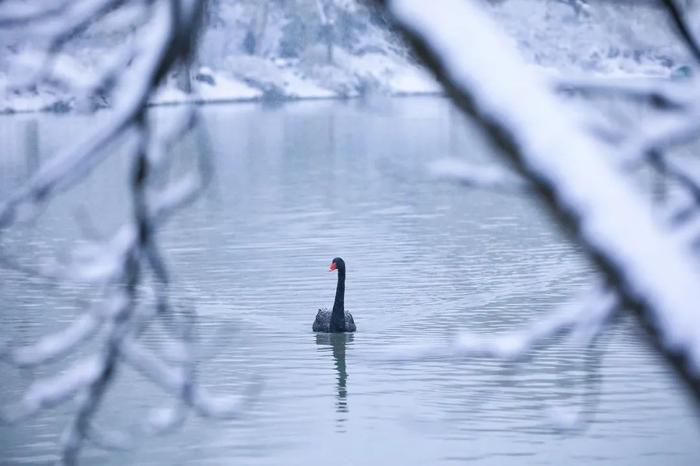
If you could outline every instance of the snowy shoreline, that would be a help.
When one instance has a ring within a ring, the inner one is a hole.
[[[427,95],[441,95],[443,91],[438,83],[419,66],[395,56],[368,54],[360,57],[350,56],[340,57],[343,61],[342,65],[319,65],[303,70],[299,64],[248,57],[236,57],[237,69],[229,64],[229,70],[213,70],[204,66],[191,76],[192,93],[186,93],[178,88],[176,76],[171,77],[149,101],[149,106],[179,105],[186,103],[204,104],[258,102],[283,102],[304,100],[349,99],[377,94],[395,97]],[[111,106],[107,99],[83,101],[66,92],[59,92],[49,87],[40,87],[28,92],[5,92],[0,104],[0,114],[43,112],[67,112],[82,108],[97,109]],[[0,74],[0,94],[8,79]]]
[[[303,33],[291,26],[304,25],[313,18],[297,17],[294,12],[273,9],[253,53],[244,49],[248,21],[260,12],[256,9],[247,10],[238,4],[222,2],[219,17],[203,36],[200,66],[190,74],[191,94],[183,92],[182,76],[171,76],[149,101],[149,106],[179,105],[184,103],[211,104],[346,99],[377,95],[392,97],[445,95],[443,89],[413,58],[400,41],[382,24],[375,24],[366,10],[355,6],[344,20],[352,25],[354,33],[334,42],[332,57],[328,56],[327,49],[315,33],[298,43],[289,41]],[[584,14],[577,14],[567,5],[550,5],[530,0],[511,0],[486,5],[486,9],[508,33],[526,62],[548,78],[566,85],[565,81],[601,84],[641,81],[647,82],[688,77],[690,73],[687,54],[674,40],[672,32],[655,26],[659,21],[659,11],[648,8],[633,9],[625,5],[600,4]],[[55,71],[59,81],[73,82],[77,87],[58,90],[42,83],[29,89],[11,90],[13,85],[22,86],[36,70],[36,57],[30,47],[17,47],[0,61],[0,102],[0,115],[45,112],[89,111],[113,106],[110,97],[99,95],[94,80],[104,63],[104,52],[110,49],[111,42],[97,43],[89,41],[72,49],[55,62]],[[617,21],[620,16],[635,19],[628,24]],[[92,98],[78,97],[88,93]]]
[[[239,80],[224,78],[223,85],[219,86],[199,81],[193,82],[193,92],[188,94],[180,90],[171,83],[161,88],[153,98],[149,100],[148,107],[164,107],[191,104],[202,106],[207,105],[239,104],[248,103],[289,103],[305,101],[338,100],[360,99],[376,95],[392,98],[431,97],[445,97],[445,92],[437,82],[427,75],[425,81],[411,87],[393,88],[384,87],[370,92],[339,93],[317,87],[317,92],[310,86],[303,92],[293,88],[284,93],[278,91],[266,92],[249,85]],[[667,80],[673,80],[674,76],[649,76],[633,74],[627,75],[604,75],[564,77],[546,68],[536,67],[550,79],[553,85],[563,92],[580,92],[579,84],[585,87],[598,85],[615,87],[622,83],[643,87],[651,86]],[[19,95],[14,99],[6,99],[0,103],[0,116],[5,116],[38,113],[69,113],[77,110],[76,97],[56,95],[49,91],[32,95]],[[96,105],[94,110],[109,109],[110,105]]]
[[[215,105],[257,103],[290,103],[312,101],[348,100],[365,98],[365,95],[349,96],[338,95],[322,96],[307,96],[303,97],[293,96],[287,96],[271,99],[264,96],[254,97],[226,97],[207,99],[191,94],[187,98],[179,100],[151,101],[148,103],[148,107],[172,107],[189,104],[200,106]],[[40,108],[0,109],[0,116],[26,115],[36,113],[69,113],[74,111],[74,108],[58,109],[52,106]],[[389,98],[434,97],[445,97],[444,91],[432,91],[402,92],[391,94],[384,95]],[[100,107],[98,111],[103,109],[108,110],[110,107]],[[61,106],[62,102],[57,104]]]
[[[288,96],[272,99],[263,96],[257,97],[241,97],[223,98],[207,99],[197,98],[193,95],[189,95],[196,98],[183,99],[181,100],[149,102],[148,107],[161,107],[176,106],[188,104],[201,105],[215,105],[232,104],[255,103],[290,103],[308,101],[342,100],[363,99],[366,95],[347,96],[341,95],[319,96]],[[392,94],[384,94],[385,97],[392,98],[433,97],[445,97],[446,93],[440,90],[434,91],[401,92]],[[39,112],[52,110],[36,110]]]
[[[189,104],[193,104],[198,106],[253,103],[290,103],[306,101],[348,100],[365,98],[365,95],[346,96],[342,95],[314,96],[285,96],[272,99],[264,96],[250,97],[234,97],[203,98],[193,94],[184,94],[187,98],[169,100],[150,101],[147,107],[171,107]],[[69,113],[76,110],[70,107],[64,107],[64,102],[56,102],[56,104],[38,108],[0,108],[0,116],[24,115],[35,113]],[[441,90],[429,91],[401,92],[385,95],[386,97],[393,98],[428,97],[444,97],[445,93]],[[110,107],[100,107],[98,111],[102,109],[108,110]]]

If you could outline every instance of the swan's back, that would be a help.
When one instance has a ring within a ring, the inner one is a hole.
[[[313,332],[323,332],[330,333],[331,311],[327,309],[319,309],[312,327]],[[356,332],[356,327],[352,314],[347,311],[344,312],[345,322],[345,332]]]

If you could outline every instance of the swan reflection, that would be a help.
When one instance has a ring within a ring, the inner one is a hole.
[[[353,341],[354,337],[353,333],[316,333],[316,344],[320,346],[331,346],[333,355],[335,370],[336,368],[336,386],[337,390],[336,397],[336,412],[340,414],[348,413],[347,394],[347,380],[348,376],[346,368],[346,346]],[[340,417],[338,421],[345,421],[344,417]]]

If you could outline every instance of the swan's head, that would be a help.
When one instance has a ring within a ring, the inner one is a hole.
[[[338,257],[337,257],[332,260],[332,261],[329,267],[329,271],[340,270],[345,270],[345,264],[342,258]]]

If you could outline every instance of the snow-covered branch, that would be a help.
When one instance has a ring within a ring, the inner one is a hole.
[[[662,0],[670,14],[672,20],[682,39],[697,62],[700,63],[700,44],[691,27],[692,22],[688,18],[685,13],[681,8],[676,0]]]
[[[688,92],[694,92],[696,87],[685,83],[677,84],[670,84],[665,79],[657,78],[635,79],[628,78],[624,79],[616,78],[585,78],[579,77],[553,80],[552,84],[555,89],[565,92],[575,92],[590,96],[613,97],[619,97],[644,102],[661,109],[676,110],[685,108],[689,103],[687,98]]]
[[[497,336],[468,333],[459,334],[446,344],[440,343],[419,347],[413,346],[397,349],[392,359],[408,361],[433,358],[473,357],[484,356],[515,360],[527,358],[530,352],[538,346],[546,343],[549,338],[568,332],[576,343],[588,344],[600,331],[619,306],[619,302],[613,292],[599,290],[587,293],[577,300],[540,320],[524,329]]]
[[[148,421],[142,433],[157,433],[182,423],[186,407],[203,417],[236,417],[251,395],[215,397],[198,382],[191,327],[195,325],[194,310],[175,323],[168,295],[169,274],[157,241],[157,231],[165,220],[196,199],[212,177],[207,146],[191,157],[191,170],[174,181],[169,177],[173,148],[183,136],[196,129],[198,120],[195,107],[183,107],[172,121],[154,125],[154,117],[147,113],[148,102],[168,75],[189,62],[201,18],[202,2],[187,0],[85,0],[40,8],[16,1],[0,5],[0,28],[23,28],[44,42],[35,80],[60,81],[70,88],[84,89],[87,94],[107,93],[114,106],[102,125],[75,144],[68,145],[46,161],[28,182],[0,201],[0,235],[22,221],[39,215],[56,194],[87,178],[98,164],[111,155],[110,148],[128,135],[137,139],[130,157],[132,168],[129,181],[132,209],[124,224],[108,238],[98,238],[80,244],[62,257],[41,257],[39,266],[29,266],[0,247],[0,264],[54,282],[77,282],[100,290],[99,294],[73,322],[59,331],[22,346],[9,342],[0,348],[0,360],[21,367],[42,365],[73,354],[88,339],[96,340],[95,351],[59,373],[33,382],[19,401],[0,408],[0,421],[15,422],[71,399],[78,399],[77,410],[64,436],[61,464],[76,464],[85,441],[107,448],[128,445],[128,440],[140,436],[127,432],[111,432],[94,425],[94,419],[121,363],[133,366],[173,396],[175,409]],[[100,19],[117,16],[118,10],[136,7],[145,14],[138,22],[125,22],[133,35],[95,75],[99,77],[88,82],[51,64],[60,63],[62,46]],[[166,356],[146,348],[139,340],[143,332],[155,320],[170,331]],[[143,289],[151,286],[153,299],[146,299]]]
[[[33,366],[43,364],[62,357],[66,355],[80,344],[94,335],[101,323],[100,318],[92,313],[85,313],[66,328],[58,332],[46,335],[33,344],[15,347],[10,345],[0,353],[1,358],[19,367]]]
[[[475,3],[456,0],[446,0],[427,9],[422,1],[414,0],[393,0],[387,2],[388,9],[418,54],[436,75],[457,105],[479,125],[499,152],[529,181],[556,218],[567,226],[605,275],[624,307],[630,309],[649,332],[655,344],[674,366],[700,401],[700,315],[695,308],[700,301],[700,275],[690,244],[682,242],[654,217],[644,196],[615,164],[615,151],[582,129],[573,114],[542,77],[523,64],[513,45]],[[473,348],[474,340],[461,343],[462,348]]]
[[[0,411],[1,419],[7,422],[15,422],[32,415],[43,408],[49,408],[61,403],[73,397],[98,379],[104,368],[104,361],[100,355],[93,355],[74,363],[70,368],[57,375],[37,380],[27,389],[23,397],[18,403],[6,406]]]

